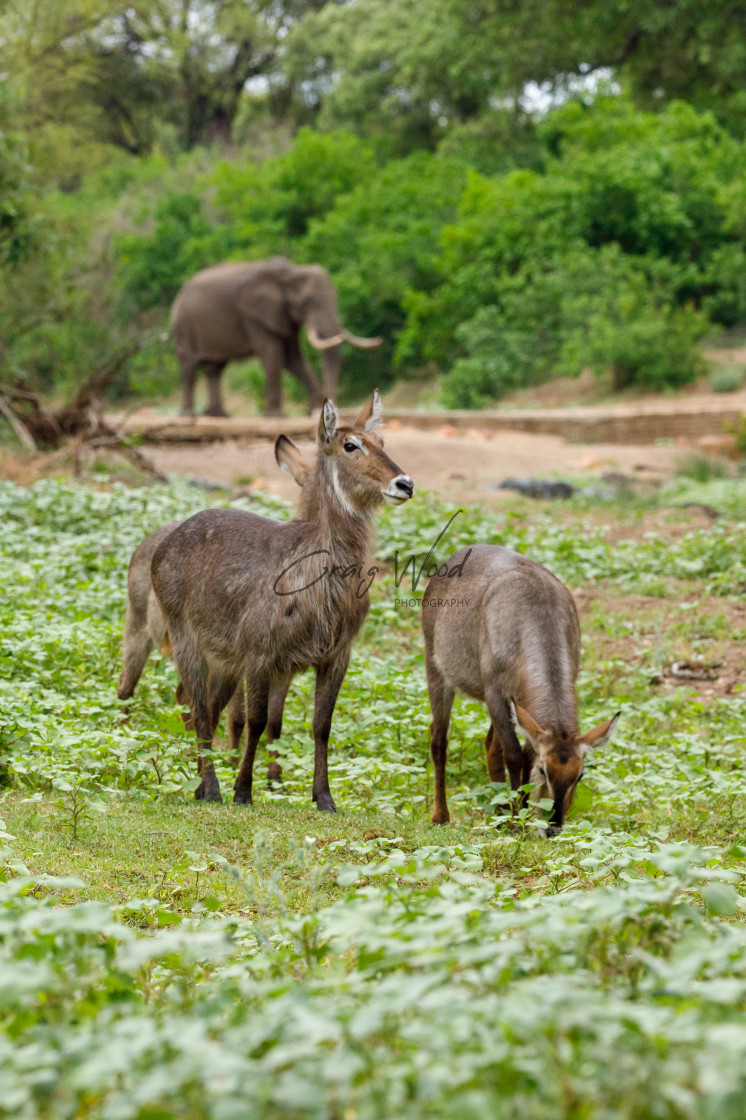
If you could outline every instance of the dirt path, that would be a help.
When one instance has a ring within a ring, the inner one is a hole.
[[[384,429],[387,453],[423,488],[436,491],[452,501],[503,501],[509,493],[487,489],[487,483],[498,483],[507,477],[554,476],[591,483],[609,470],[644,479],[671,474],[683,449],[672,447],[601,444],[585,445],[572,444],[558,437],[506,431],[478,439],[397,427]],[[148,446],[147,453],[163,471],[233,485],[245,484],[288,498],[295,497],[295,483],[275,465],[272,443],[261,441],[247,444],[231,441],[202,445]],[[311,442],[300,442],[301,451],[309,455],[314,452]]]

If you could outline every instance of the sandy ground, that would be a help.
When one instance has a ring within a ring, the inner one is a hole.
[[[510,494],[489,489],[488,484],[521,477],[559,477],[589,483],[612,471],[639,478],[653,478],[671,474],[683,449],[670,446],[638,446],[603,444],[581,445],[568,443],[560,437],[505,431],[479,439],[463,435],[449,436],[403,428],[383,431],[387,453],[421,488],[437,491],[450,500],[479,501],[503,501]],[[242,443],[231,441],[201,446],[173,446],[145,447],[145,451],[165,473],[190,476],[231,486],[248,485],[291,499],[297,487],[289,476],[277,468],[271,442]],[[311,442],[298,444],[305,455],[314,454]]]

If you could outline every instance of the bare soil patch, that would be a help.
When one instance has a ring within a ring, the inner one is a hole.
[[[746,602],[720,597],[699,597],[690,600],[691,588],[679,598],[662,598],[633,594],[623,596],[615,595],[613,584],[604,581],[577,589],[574,594],[586,643],[592,637],[593,655],[598,665],[617,663],[622,677],[626,672],[643,670],[649,677],[651,694],[676,694],[682,692],[708,702],[724,697],[742,695],[746,684]],[[677,680],[671,674],[671,667],[682,660],[712,666],[712,680]]]
[[[571,444],[560,437],[516,432],[487,433],[479,429],[475,413],[475,428],[468,432],[420,432],[413,428],[390,426],[383,430],[388,454],[415,479],[415,486],[436,492],[449,501],[502,503],[515,500],[514,492],[486,489],[489,483],[496,484],[507,478],[557,475],[589,484],[610,470],[642,478],[665,477],[673,472],[679,451],[674,447],[595,444],[591,447]],[[146,451],[162,471],[220,482],[228,486],[248,485],[292,500],[297,490],[293,481],[276,466],[272,443],[228,441],[204,446],[151,446]],[[298,442],[302,452],[310,457],[315,452],[312,442]]]

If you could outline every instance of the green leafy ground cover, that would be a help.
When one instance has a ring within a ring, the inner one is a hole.
[[[652,683],[672,657],[728,657],[746,633],[744,482],[672,483],[658,504],[589,504],[466,511],[453,520],[443,555],[470,541],[502,542],[532,554],[578,591],[583,606],[584,658],[579,684],[584,725],[622,707],[619,736],[589,767],[564,834],[551,842],[537,839],[530,819],[509,828],[488,811],[505,790],[488,786],[481,747],[486,721],[481,706],[462,700],[455,710],[449,763],[450,827],[429,824],[428,710],[417,607],[399,607],[390,562],[373,588],[373,606],[336,709],[330,770],[339,816],[318,815],[310,805],[312,677],[297,678],[289,695],[282,743],[285,791],[259,788],[254,809],[193,802],[194,748],[173,705],[174,668],[153,654],[126,722],[115,696],[128,555],[145,532],[202,506],[205,497],[185,488],[87,489],[46,481],[24,489],[0,483],[0,752],[4,830],[0,838],[0,1111],[26,1118],[315,1118],[333,1120],[498,1116],[509,1118],[738,1118],[746,1116],[746,931],[743,924],[744,700],[738,684],[719,697]],[[425,553],[453,510],[422,498],[381,518],[378,555]],[[714,504],[723,515],[709,525],[683,502]],[[257,497],[250,508],[286,517],[282,503]],[[222,739],[218,773],[226,791],[233,772]]]

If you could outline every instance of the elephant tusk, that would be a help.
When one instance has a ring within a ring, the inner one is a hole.
[[[343,327],[343,337],[345,341],[358,348],[374,348],[382,344],[383,339],[380,337],[367,338],[356,336]]]
[[[345,340],[346,334],[339,334],[326,338],[321,338],[313,327],[307,325],[307,334],[310,344],[315,348],[321,350],[329,349],[339,345]]]

